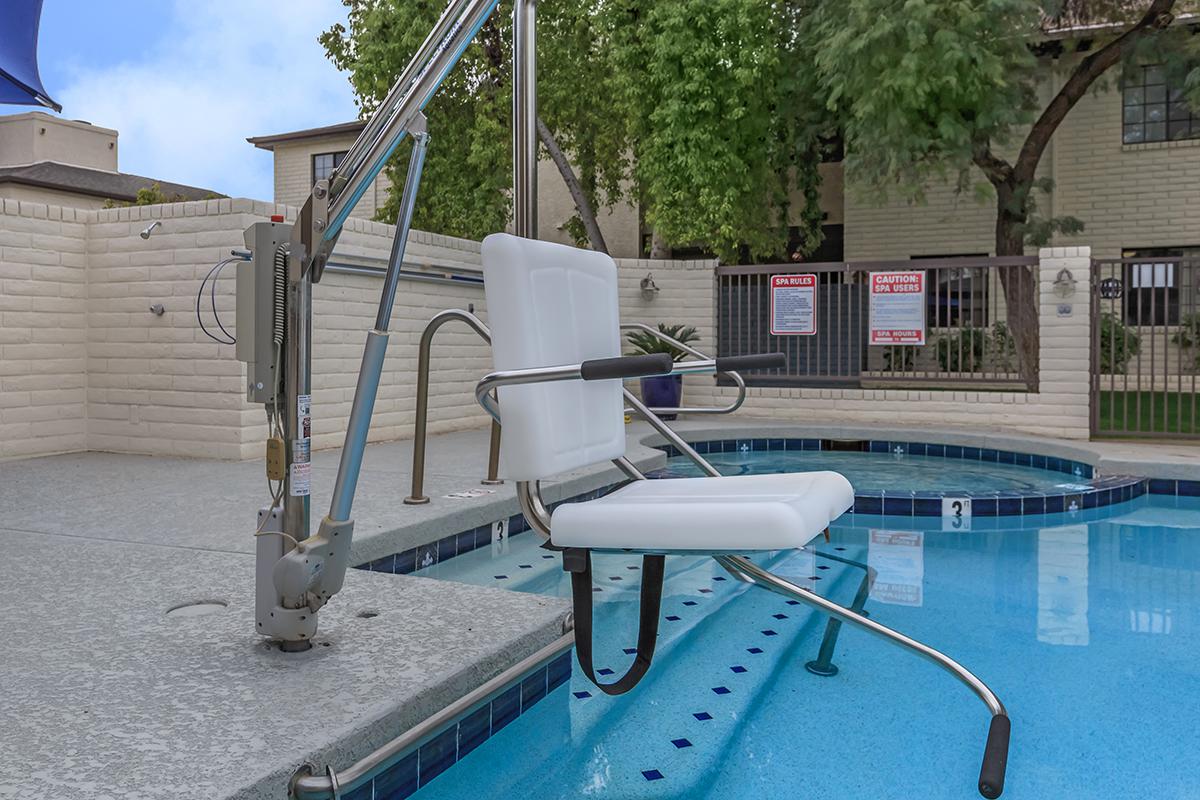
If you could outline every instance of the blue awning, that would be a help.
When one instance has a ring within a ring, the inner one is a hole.
[[[0,0],[0,103],[26,105],[36,103],[61,112],[61,106],[50,98],[42,85],[37,65],[37,44],[42,4],[42,0]]]

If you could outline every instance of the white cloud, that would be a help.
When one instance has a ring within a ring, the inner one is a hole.
[[[271,200],[273,193],[271,154],[246,143],[245,137],[348,121],[356,116],[352,92],[344,74],[337,72],[315,38],[336,21],[344,21],[344,8],[338,0],[177,0],[169,25],[130,62],[78,75],[56,94],[67,115],[119,130],[119,163],[121,171],[208,188],[224,194]]]

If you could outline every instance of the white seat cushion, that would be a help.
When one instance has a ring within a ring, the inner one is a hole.
[[[558,505],[552,515],[551,538],[554,545],[602,550],[634,550],[656,552],[722,552],[739,553],[799,548],[807,544],[854,504],[854,491],[846,478],[834,471],[740,476],[639,480],[594,501]]]

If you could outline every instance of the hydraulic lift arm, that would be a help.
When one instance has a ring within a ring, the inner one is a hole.
[[[290,232],[286,273],[286,320],[282,363],[273,376],[280,388],[278,408],[272,399],[267,405],[283,422],[284,485],[280,507],[262,509],[257,554],[256,629],[261,634],[281,641],[284,649],[308,649],[317,628],[317,612],[342,586],[350,554],[353,523],[350,513],[388,342],[388,329],[428,142],[423,111],[499,0],[453,0],[330,178],[315,183]],[[406,135],[413,136],[414,143],[374,329],[369,331],[329,512],[321,521],[317,533],[310,537],[309,485],[311,294],[352,210]],[[255,253],[255,269],[267,255]]]

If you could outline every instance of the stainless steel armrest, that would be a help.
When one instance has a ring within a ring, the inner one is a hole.
[[[501,386],[576,380],[612,380],[651,375],[678,374],[699,371],[713,371],[716,362],[692,362],[688,364],[673,364],[668,354],[644,355],[590,360],[579,364],[500,371],[490,373],[477,384],[475,395],[477,401],[496,421],[500,421],[499,409],[490,394]],[[690,369],[675,371],[672,367],[686,367]]]

